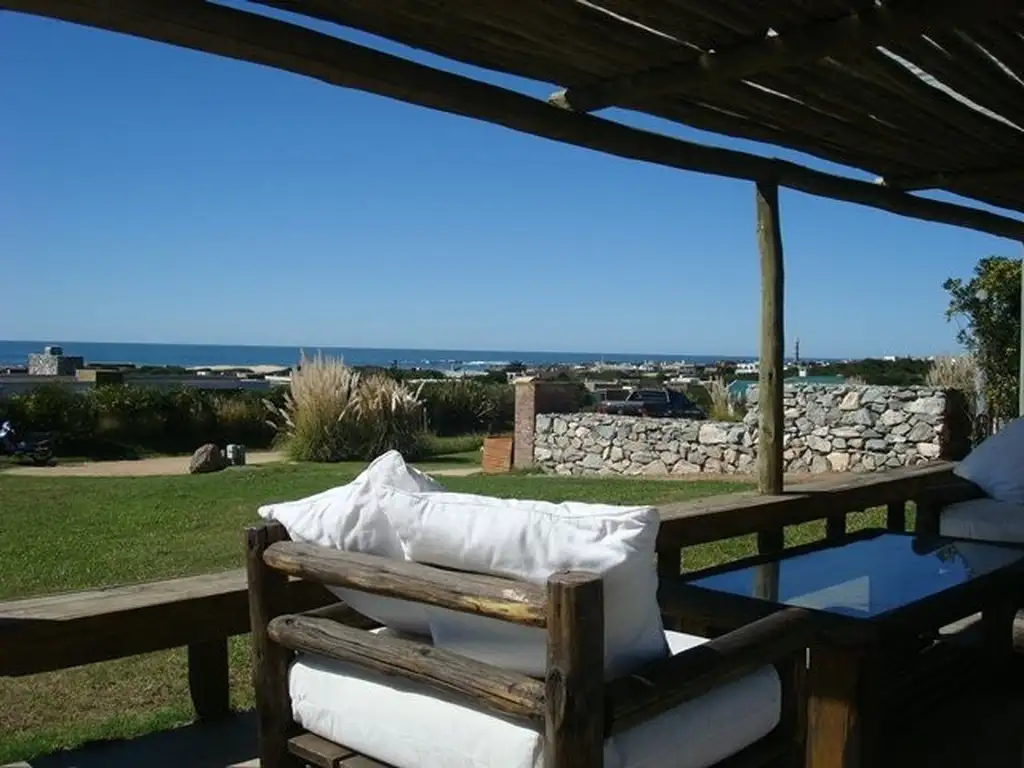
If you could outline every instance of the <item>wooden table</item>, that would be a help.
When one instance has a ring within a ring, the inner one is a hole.
[[[837,542],[827,541],[742,560],[686,576],[674,602],[721,630],[731,629],[785,606],[809,607],[822,615],[824,631],[810,651],[807,678],[807,768],[867,768],[876,765],[883,709],[883,688],[893,683],[892,670],[906,660],[949,659],[950,644],[937,640],[939,628],[981,611],[987,660],[998,663],[1012,658],[1013,617],[1024,593],[1024,548],[868,529]]]

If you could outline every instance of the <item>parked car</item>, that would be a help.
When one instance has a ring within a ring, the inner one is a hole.
[[[597,408],[600,413],[625,415],[698,419],[707,419],[707,413],[681,392],[665,389],[642,389],[631,392],[625,400],[603,400]]]

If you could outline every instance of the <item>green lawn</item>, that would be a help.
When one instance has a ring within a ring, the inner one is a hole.
[[[298,498],[350,480],[362,468],[357,465],[274,465],[234,469],[216,475],[130,478],[60,478],[0,476],[0,599],[213,571],[242,566],[241,529],[256,519],[255,508],[263,502]],[[0,765],[100,738],[122,737],[186,722],[191,718],[183,649],[17,679],[0,679]],[[578,479],[517,475],[493,476],[441,477],[451,490],[507,497],[656,504],[747,489],[744,483],[651,480],[636,478]],[[748,537],[688,549],[683,560],[689,569],[752,553],[753,541]],[[251,707],[246,638],[232,642],[232,694],[235,707]],[[811,524],[788,533],[793,542],[821,537],[824,526]],[[470,453],[421,465],[427,469],[472,463]],[[860,523],[877,522],[878,516],[870,513]]]

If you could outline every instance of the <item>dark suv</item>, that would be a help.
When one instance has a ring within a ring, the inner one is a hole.
[[[617,401],[604,400],[598,406],[598,412],[609,414],[697,419],[706,419],[707,415],[702,409],[682,393],[666,389],[642,389],[631,392],[625,400]]]

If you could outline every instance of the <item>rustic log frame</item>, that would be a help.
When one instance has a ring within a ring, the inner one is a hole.
[[[292,614],[281,608],[281,585],[297,574],[352,588],[364,588],[369,573],[388,573],[387,585],[375,584],[377,593],[534,627],[536,590],[513,581],[477,576],[468,590],[450,571],[335,552],[289,543],[278,525],[252,527],[247,531],[253,620],[254,664],[260,727],[260,758],[268,768],[290,767],[300,758],[316,765],[344,765],[352,751],[297,730],[287,700],[287,663],[293,651],[307,651],[420,683],[513,720],[545,729],[546,764],[554,768],[590,768],[602,762],[604,739],[766,665],[776,664],[782,675],[785,704],[781,727],[722,766],[772,765],[782,754],[798,755],[803,741],[799,683],[803,654],[818,626],[815,616],[802,610],[784,611],[681,654],[648,665],[629,676],[604,683],[603,594],[601,578],[586,573],[566,572],[551,576],[540,604],[548,634],[548,672],[543,682],[412,641],[371,635],[350,625],[368,626],[366,619],[342,604]],[[488,599],[476,602],[466,598],[469,591]],[[506,595],[507,607],[497,607],[498,595]]]
[[[922,198],[886,186],[817,171],[792,162],[675,139],[584,114],[572,113],[516,92],[420,64],[280,20],[197,0],[2,0],[1,8],[55,18],[262,64],[341,86],[370,92],[433,109],[498,124],[522,132],[611,154],[681,169],[758,182],[769,181],[785,187],[825,197],[865,205],[916,218],[966,227],[1017,240],[1024,240],[1024,221],[975,208]],[[981,123],[957,112],[954,117],[962,123],[957,130],[998,131],[989,119]],[[916,88],[910,94],[932,109],[941,109],[944,97]],[[891,82],[900,75],[890,69],[870,75],[879,83],[906,88],[910,85]],[[713,112],[720,120],[743,107],[731,106]],[[352,20],[355,27],[377,34],[381,30]],[[741,102],[757,98],[757,93],[745,88]],[[884,63],[873,61],[874,68],[886,69]]]
[[[623,75],[606,81],[563,89],[550,96],[551,103],[580,112],[591,112],[615,105],[638,105],[660,97],[695,91],[723,82],[733,82],[852,51],[917,36],[934,28],[952,24],[975,22],[1007,14],[1016,7],[1006,0],[984,0],[978,3],[965,4],[959,0],[911,0],[896,6],[871,6],[858,9],[846,16],[811,23],[774,36],[767,36],[719,51],[696,54],[686,60],[639,72]]]

